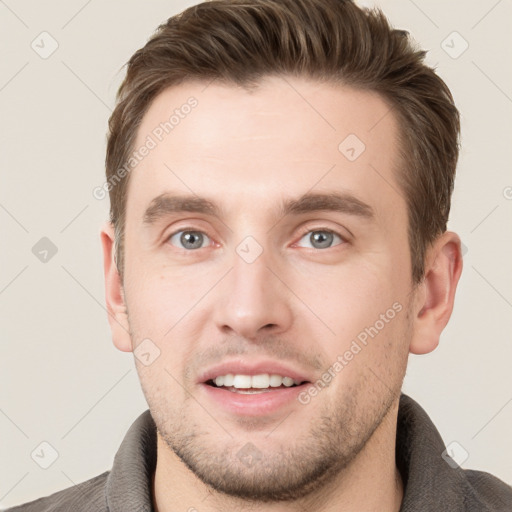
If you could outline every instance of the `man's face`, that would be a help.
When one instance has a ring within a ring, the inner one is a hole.
[[[410,309],[412,288],[406,205],[394,175],[398,164],[397,123],[385,102],[376,94],[296,79],[268,78],[253,92],[214,83],[188,83],[168,89],[155,99],[141,123],[135,148],[146,144],[148,135],[157,143],[132,172],[127,197],[124,289],[133,348],[144,342],[150,353],[161,353],[149,366],[136,360],[142,387],[162,439],[202,481],[225,493],[260,500],[281,500],[304,495],[354,460],[397,402],[405,370],[412,327]],[[193,96],[198,102],[159,142],[157,128]],[[280,387],[247,391],[246,386],[268,385],[271,379],[246,377],[266,374],[292,378],[308,383],[289,388],[276,377],[271,381]],[[246,376],[227,381],[243,388],[213,388],[209,379],[229,374]],[[201,198],[209,201],[218,211],[196,208]],[[180,210],[177,197],[189,196],[188,210]]]

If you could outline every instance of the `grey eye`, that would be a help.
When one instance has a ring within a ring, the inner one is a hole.
[[[305,240],[310,243],[309,247],[317,249],[321,249],[330,248],[333,244],[334,241],[339,240],[339,241],[336,245],[343,242],[342,238],[334,232],[325,230],[317,230],[306,233],[300,240]]]
[[[176,233],[170,236],[169,240],[171,244],[180,248],[189,249],[193,250],[201,248],[205,246],[205,242],[210,239],[203,233],[199,231],[184,230]]]

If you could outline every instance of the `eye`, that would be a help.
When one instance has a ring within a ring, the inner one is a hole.
[[[306,245],[305,247],[310,247],[316,249],[321,249],[330,248],[337,239],[339,242],[333,245],[338,245],[344,242],[341,236],[334,232],[329,230],[313,230],[306,233],[301,239],[298,243],[298,245],[304,247],[301,243],[304,239],[312,245]]]
[[[171,235],[168,239],[171,244],[179,248],[187,249],[198,249],[209,245],[208,241],[210,240],[207,235],[199,231],[189,230],[181,230]]]

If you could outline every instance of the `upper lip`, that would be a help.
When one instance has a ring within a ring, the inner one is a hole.
[[[211,367],[199,374],[198,382],[204,383],[217,377],[229,374],[248,375],[252,376],[262,374],[276,374],[285,377],[289,377],[299,382],[311,382],[313,377],[306,373],[280,362],[271,360],[247,361],[238,359],[230,361],[226,361]]]

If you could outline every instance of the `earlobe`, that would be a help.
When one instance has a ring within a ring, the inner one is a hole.
[[[440,336],[452,313],[456,289],[462,270],[462,259],[460,238],[454,232],[445,232],[436,240],[429,250],[425,259],[425,276],[417,291],[414,312],[414,324],[413,337],[410,344],[410,352],[416,354],[425,354],[434,350],[439,343]]]
[[[108,314],[108,320],[111,328],[113,343],[120,350],[126,352],[132,351],[131,337],[129,332],[129,328],[127,312],[123,287],[117,267],[114,258],[114,243],[115,237],[113,225],[108,221],[101,229],[100,235],[103,252],[103,257],[105,284],[105,292],[106,306]]]

